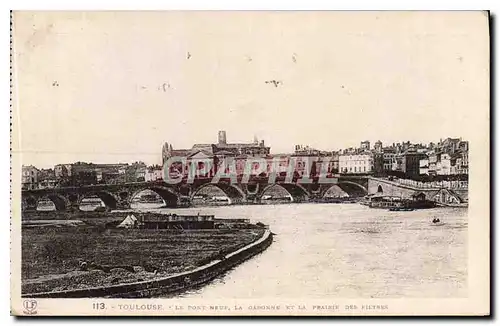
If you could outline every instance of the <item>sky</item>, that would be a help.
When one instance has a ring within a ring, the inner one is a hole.
[[[334,150],[359,145],[361,139],[389,143],[406,140],[425,143],[448,137],[474,138],[474,121],[488,119],[489,93],[488,23],[486,16],[478,12],[122,12],[18,12],[14,14],[13,139],[13,155],[20,155],[22,164],[43,167],[79,161],[105,163],[143,161],[149,164],[161,163],[161,148],[164,142],[171,143],[174,149],[189,148],[195,143],[216,143],[218,130],[226,130],[228,142],[251,142],[255,136],[264,140],[273,153],[292,152],[296,143],[324,150]]]

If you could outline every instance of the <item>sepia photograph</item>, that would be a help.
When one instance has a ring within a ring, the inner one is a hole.
[[[11,307],[13,315],[220,315],[332,316],[350,315],[486,315],[490,313],[489,237],[490,205],[490,66],[489,13],[485,11],[446,12],[400,11],[15,11],[11,12]]]

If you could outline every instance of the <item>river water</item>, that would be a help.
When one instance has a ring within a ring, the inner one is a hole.
[[[271,231],[277,234],[272,245],[264,252],[245,262],[202,288],[185,293],[182,297],[207,299],[308,298],[394,298],[467,297],[467,242],[468,228],[466,208],[439,208],[406,212],[392,212],[387,210],[371,209],[359,204],[283,204],[277,205],[234,206],[181,209],[168,209],[171,213],[184,214],[191,213],[212,214],[222,218],[249,218],[254,222],[260,221],[270,226]],[[432,225],[431,220],[435,217],[439,217],[443,225]]]

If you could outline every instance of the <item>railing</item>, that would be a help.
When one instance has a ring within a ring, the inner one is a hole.
[[[435,189],[440,188],[460,190],[468,190],[468,181],[439,181],[425,182],[417,181],[409,179],[395,179],[391,181],[404,185],[416,188],[425,189]]]

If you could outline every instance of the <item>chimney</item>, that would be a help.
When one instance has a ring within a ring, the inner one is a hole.
[[[225,145],[227,144],[226,135],[226,131],[219,131],[218,134],[218,144],[221,145]]]

